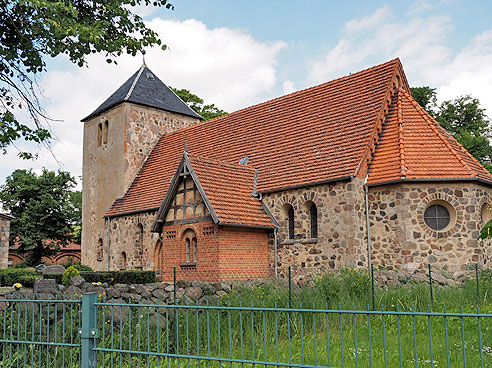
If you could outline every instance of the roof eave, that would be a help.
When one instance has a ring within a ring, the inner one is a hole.
[[[273,189],[272,190],[258,191],[258,193],[265,194],[269,194],[287,190],[302,188],[331,183],[342,181],[352,180],[355,176],[351,175],[347,175],[347,176],[338,177],[338,178],[322,180],[313,182],[296,185],[289,186],[285,186]]]
[[[145,107],[153,108],[161,111],[165,111],[177,114],[179,114],[202,120],[204,120],[204,118],[192,110],[194,114],[188,113],[179,112],[168,109],[164,109],[148,104],[147,104],[126,100],[111,105],[104,109],[96,113],[92,113],[81,120],[81,122],[85,122],[100,116],[104,114],[110,110],[119,106],[125,103],[129,103]]]
[[[275,226],[266,225],[262,225],[242,224],[230,223],[219,221],[217,224],[221,226],[229,226],[234,227],[249,228],[260,229],[271,230],[275,229]]]
[[[381,182],[366,184],[368,188],[369,187],[374,187],[378,186],[395,184],[402,183],[416,183],[420,182],[424,183],[433,182],[476,182],[487,185],[492,187],[492,180],[488,180],[475,177],[469,177],[467,178],[428,178],[408,179],[404,178],[385,181]]]

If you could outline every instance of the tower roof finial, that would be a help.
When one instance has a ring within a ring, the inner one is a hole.
[[[188,152],[188,144],[186,140],[185,139],[184,148],[184,152],[187,156]]]
[[[143,66],[146,67],[146,63],[145,58],[146,51],[145,50],[141,50],[143,63]]]

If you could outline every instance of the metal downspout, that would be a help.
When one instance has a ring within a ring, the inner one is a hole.
[[[277,239],[277,231],[278,229],[279,228],[275,227],[274,232],[274,263],[275,261],[274,270],[275,278],[279,277],[278,276],[278,257],[277,248],[278,244]]]
[[[110,227],[111,219],[109,216],[107,219],[108,223],[107,228],[107,258],[108,256],[107,265],[107,271],[110,271]]]
[[[368,188],[367,184],[364,185],[365,191],[365,205],[366,219],[367,237],[368,257],[368,265],[369,271],[371,268],[372,261],[371,256],[371,241],[370,230],[369,209],[368,192]]]

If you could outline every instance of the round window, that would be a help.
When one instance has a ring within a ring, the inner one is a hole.
[[[433,204],[426,209],[424,213],[424,220],[427,226],[436,231],[439,231],[444,229],[450,224],[451,218],[450,214],[447,208],[439,204]]]

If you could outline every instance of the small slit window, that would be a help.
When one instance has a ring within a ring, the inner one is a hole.
[[[295,232],[294,230],[295,226],[294,213],[294,209],[291,205],[288,210],[288,238],[291,240],[293,240],[295,236]]]
[[[97,146],[100,147],[102,143],[103,131],[102,123],[100,123],[98,124],[97,139]]]
[[[318,236],[318,215],[317,206],[313,203],[310,207],[309,211],[310,213],[310,237],[315,240]]]
[[[107,144],[108,142],[108,133],[109,123],[107,119],[104,123],[102,134],[102,142],[103,144]]]
[[[427,226],[433,230],[440,231],[446,228],[450,224],[451,218],[450,214],[447,208],[442,205],[438,204],[433,204],[426,209],[424,213],[424,220]]]

